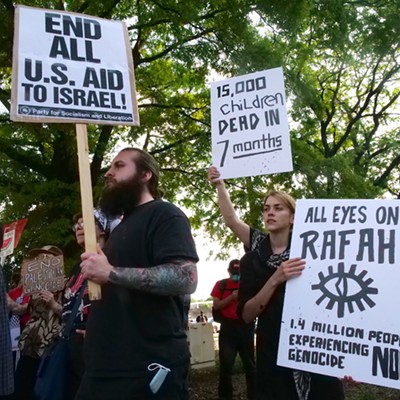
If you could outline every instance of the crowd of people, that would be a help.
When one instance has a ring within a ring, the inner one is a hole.
[[[105,175],[106,181],[95,217],[98,247],[96,252],[84,252],[74,268],[62,292],[54,293],[45,290],[27,301],[18,303],[6,295],[3,272],[0,268],[0,400],[39,400],[34,391],[36,372],[45,349],[59,336],[78,298],[81,303],[74,318],[74,329],[69,340],[66,399],[86,400],[189,399],[188,382],[190,356],[187,338],[187,300],[196,288],[198,259],[189,221],[182,211],[172,204],[161,199],[158,164],[148,153],[136,148],[127,148],[118,153]],[[245,246],[246,254],[240,259],[229,262],[228,279],[216,282],[211,292],[214,308],[222,314],[219,341],[220,368],[218,399],[233,400],[232,371],[236,355],[240,354],[246,377],[248,399],[267,400],[292,400],[344,399],[342,382],[335,378],[285,368],[277,366],[277,352],[285,282],[300,276],[305,266],[303,259],[289,257],[291,234],[295,210],[295,201],[290,195],[277,191],[270,192],[264,200],[263,215],[266,232],[252,228],[238,217],[217,167],[210,167],[207,178],[216,188],[220,210],[225,223]],[[24,322],[19,341],[20,356],[14,376],[8,313],[29,314],[29,320]],[[73,228],[78,246],[85,245],[82,215],[76,215],[73,222]],[[86,286],[87,279],[101,285],[101,300],[90,301]],[[45,246],[27,255],[34,258],[41,251],[55,256],[63,253],[55,246]],[[254,321],[258,320],[255,358],[254,351]],[[201,315],[199,322],[206,321]]]

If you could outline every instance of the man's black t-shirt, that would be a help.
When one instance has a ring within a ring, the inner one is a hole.
[[[183,296],[162,296],[122,287],[111,283],[102,285],[102,299],[92,303],[87,325],[87,332],[85,342],[86,368],[89,375],[100,377],[124,377],[146,375],[148,364],[159,363],[167,367],[173,367],[187,361],[190,357],[184,325],[184,315]],[[111,265],[126,268],[149,268],[178,259],[198,260],[194,242],[191,234],[189,221],[183,213],[172,204],[159,200],[155,200],[137,207],[115,228],[103,249]]]

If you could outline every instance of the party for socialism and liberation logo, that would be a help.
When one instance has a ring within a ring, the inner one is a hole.
[[[360,311],[364,311],[365,307],[364,303],[371,308],[375,307],[375,302],[369,296],[378,294],[378,289],[370,286],[374,279],[368,278],[364,279],[367,273],[366,269],[357,274],[356,265],[352,264],[348,272],[345,271],[344,263],[340,261],[336,273],[331,265],[328,268],[328,274],[325,276],[322,271],[318,274],[320,282],[312,285],[312,290],[320,290],[322,294],[315,303],[319,306],[327,297],[329,300],[325,309],[332,310],[336,303],[337,306],[337,314],[338,318],[343,318],[345,314],[345,308],[347,304],[348,312],[353,313],[356,305]]]

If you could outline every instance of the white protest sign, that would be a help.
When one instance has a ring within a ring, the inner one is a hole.
[[[221,173],[221,178],[233,178],[291,171],[293,168],[286,105],[285,89],[282,68],[276,68],[216,82],[211,84],[212,153],[213,163]]]
[[[306,267],[301,276],[287,282],[282,321],[278,361],[279,365],[338,377],[351,376],[353,380],[400,389],[400,319],[397,314],[400,301],[400,232],[398,228],[400,216],[400,202],[395,200],[301,200],[297,202],[290,257],[299,256],[306,260]]]
[[[27,222],[27,219],[22,219],[16,221],[12,223],[3,225],[4,231],[3,243],[0,246],[0,256],[3,260],[7,256],[13,254],[14,249],[16,248],[18,244],[23,231],[25,226]]]
[[[9,230],[4,233],[3,243],[1,249],[0,255],[2,258],[12,254],[14,250],[15,246],[15,230]]]
[[[138,116],[132,55],[126,26],[124,22],[111,21],[86,15],[59,11],[17,6],[16,10],[13,59],[13,77],[11,119],[17,121],[65,123],[63,122],[123,125],[139,125]]]

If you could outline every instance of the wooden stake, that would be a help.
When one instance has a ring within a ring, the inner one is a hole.
[[[85,247],[86,252],[97,252],[97,243],[95,226],[92,187],[89,158],[89,152],[87,130],[87,126],[84,124],[76,124],[77,143],[78,153],[81,198],[82,208],[82,213],[84,225]],[[101,286],[89,280],[88,285],[89,296],[90,300],[97,300],[101,299]]]

